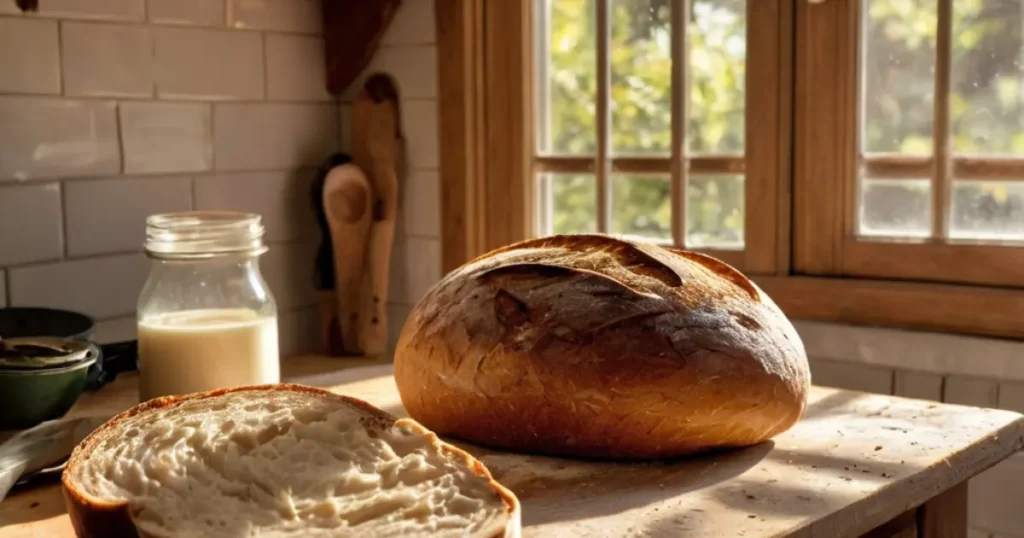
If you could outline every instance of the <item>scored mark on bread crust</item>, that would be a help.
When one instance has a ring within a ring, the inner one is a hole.
[[[557,235],[520,242],[489,253],[484,257],[492,257],[498,254],[527,249],[557,249],[591,256],[597,253],[605,253],[626,269],[636,274],[653,278],[670,287],[682,286],[682,276],[668,263],[657,255],[657,247],[634,243],[613,237],[600,235],[581,235],[569,236]]]
[[[519,327],[529,321],[529,315],[527,305],[503,289],[499,289],[495,295],[494,304],[495,315],[498,321],[504,325],[510,327]]]
[[[665,247],[664,250],[689,260],[702,266],[743,289],[757,302],[761,302],[760,294],[752,282],[743,274],[733,267],[713,257],[697,252],[669,247]]]

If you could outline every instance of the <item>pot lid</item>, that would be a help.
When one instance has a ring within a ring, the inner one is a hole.
[[[95,359],[95,346],[86,341],[52,337],[20,337],[3,339],[0,349],[0,370],[33,370],[65,367],[84,360]]]

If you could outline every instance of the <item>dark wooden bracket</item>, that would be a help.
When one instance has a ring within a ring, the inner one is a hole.
[[[324,35],[325,39],[326,82],[328,91],[336,95],[341,93],[365,70],[379,47],[382,36],[393,19],[401,4],[401,0],[323,0]],[[432,21],[424,21],[424,24],[432,24]]]

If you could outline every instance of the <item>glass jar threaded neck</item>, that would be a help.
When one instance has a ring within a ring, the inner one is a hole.
[[[263,241],[264,228],[259,214],[229,211],[189,211],[151,215],[146,220],[145,250],[148,256],[159,259],[201,259],[233,254],[257,255],[266,251]]]

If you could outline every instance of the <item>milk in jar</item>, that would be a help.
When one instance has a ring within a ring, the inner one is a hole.
[[[238,385],[272,383],[280,379],[277,325],[277,316],[262,316],[248,309],[209,309],[169,313],[151,317],[138,324],[138,338],[141,370],[147,372],[140,381],[140,396],[144,399],[165,395],[182,394]]]
[[[151,272],[139,299],[138,310],[139,392],[141,400],[247,385],[280,382],[276,304],[259,270],[258,257],[267,250],[262,241],[263,228],[258,215],[234,212],[195,211],[150,216],[147,220],[146,253],[152,260]]]

